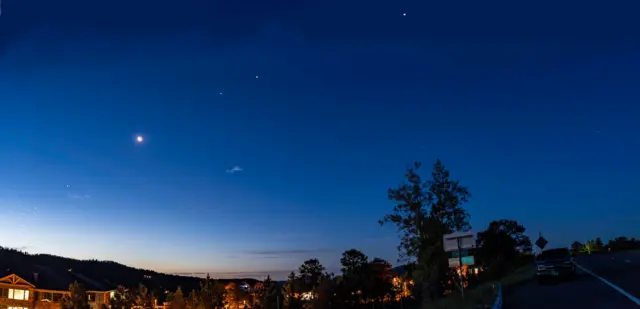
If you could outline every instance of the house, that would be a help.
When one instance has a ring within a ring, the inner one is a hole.
[[[105,305],[109,305],[109,300],[115,291],[115,287],[93,280],[81,274],[74,273],[71,269],[64,271],[54,270],[48,267],[38,266],[33,273],[17,273],[9,269],[0,271],[0,308],[13,309],[58,309],[60,301],[65,294],[69,294],[68,288],[70,284],[76,281],[82,284],[86,288],[89,303],[92,309],[100,309]]]

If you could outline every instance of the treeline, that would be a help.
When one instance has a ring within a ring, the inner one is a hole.
[[[633,238],[628,238],[624,236],[620,236],[610,240],[605,244],[600,237],[591,240],[587,240],[584,244],[579,241],[574,241],[571,246],[571,250],[576,254],[585,253],[589,254],[598,252],[621,251],[636,250],[640,250],[640,240]]]
[[[59,272],[66,272],[70,270],[110,286],[122,285],[128,288],[137,288],[141,282],[156,295],[162,295],[165,290],[175,290],[178,286],[190,290],[199,288],[201,279],[196,277],[182,276],[161,273],[151,270],[135,268],[111,261],[87,260],[81,260],[46,254],[31,254],[15,249],[0,246],[0,269],[9,271],[28,278],[40,266],[45,266]],[[240,279],[226,280],[220,279],[222,283],[235,282],[246,282],[253,285],[258,280],[247,278],[238,278]]]
[[[361,307],[375,308],[384,303],[398,303],[404,300],[410,302],[412,282],[394,273],[389,262],[379,258],[370,259],[363,253],[355,249],[344,251],[341,259],[342,269],[339,275],[327,272],[318,259],[310,259],[305,261],[296,272],[291,272],[285,284],[281,286],[269,278],[250,287],[244,287],[235,282],[223,283],[208,276],[200,282],[200,287],[185,294],[180,286],[174,292],[167,292],[166,297],[152,293],[142,283],[135,289],[129,289],[123,286],[119,286],[110,300],[110,309],[151,309],[159,303],[167,302],[169,309],[213,309],[217,308],[236,309],[246,308],[265,309],[298,309],[307,308],[324,309]],[[64,296],[60,303],[60,309],[89,309],[87,295],[83,286],[77,282],[70,285],[69,294]]]
[[[251,288],[241,287],[235,282],[223,283],[208,277],[203,280],[199,279],[199,286],[184,293],[185,285],[167,292],[166,299],[172,309],[211,309],[222,307],[229,309],[253,308],[260,309],[319,309],[399,307],[420,305],[429,309],[434,301],[458,289],[468,289],[482,282],[499,279],[511,270],[532,260],[530,239],[525,234],[526,228],[514,220],[503,219],[491,222],[487,228],[477,234],[478,248],[472,254],[476,259],[474,266],[455,269],[449,267],[449,254],[444,250],[443,237],[448,233],[470,230],[469,215],[464,206],[471,197],[469,190],[458,181],[451,179],[450,172],[438,159],[433,166],[428,177],[423,179],[419,172],[421,165],[418,161],[405,172],[405,180],[398,186],[388,190],[388,199],[394,203],[393,210],[378,222],[382,225],[391,225],[397,228],[400,237],[399,254],[408,271],[403,274],[394,273],[389,262],[379,258],[370,259],[363,252],[353,249],[344,252],[341,259],[341,272],[337,275],[326,271],[318,259],[309,259],[302,264],[296,272],[292,272],[283,287],[269,278]],[[155,297],[141,284],[137,289],[119,288],[111,302],[111,307],[116,309],[151,308],[151,303],[162,297]],[[78,285],[73,285],[73,289],[82,290]],[[74,305],[73,309],[85,309]]]
[[[526,233],[526,228],[521,224],[514,220],[503,219],[491,222],[486,230],[477,234],[478,255],[477,262],[482,265],[485,272],[485,278],[489,280],[496,280],[501,278],[515,268],[517,268],[533,262],[533,257],[531,240]]]
[[[487,228],[477,234],[478,248],[472,253],[476,259],[475,266],[452,269],[448,264],[450,256],[444,251],[443,236],[450,233],[470,229],[469,221],[470,216],[463,206],[471,196],[470,191],[457,180],[451,180],[449,172],[439,160],[433,166],[429,177],[424,179],[417,173],[422,164],[416,163],[407,170],[404,182],[388,191],[388,198],[395,204],[391,212],[378,222],[382,225],[392,224],[400,233],[399,253],[407,271],[401,274],[394,272],[389,262],[379,258],[371,259],[361,251],[354,249],[345,251],[340,259],[341,269],[339,274],[329,273],[318,259],[312,258],[304,261],[297,271],[291,273],[282,287],[269,278],[248,290],[243,290],[233,283],[222,286],[205,278],[202,288],[186,296],[181,289],[169,294],[168,300],[172,309],[213,308],[217,305],[230,309],[250,308],[267,309],[315,309],[415,307],[421,305],[428,307],[436,300],[458,289],[471,288],[483,282],[499,279],[513,269],[533,260],[531,252],[531,242],[523,225],[514,220],[505,219],[492,221]]]

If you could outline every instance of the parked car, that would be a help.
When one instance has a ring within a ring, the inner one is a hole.
[[[576,268],[572,254],[568,248],[558,248],[554,249],[543,250],[536,258],[536,268],[537,266],[536,274],[539,282],[541,283],[545,282],[549,279],[565,278],[569,277],[570,278],[576,276]]]

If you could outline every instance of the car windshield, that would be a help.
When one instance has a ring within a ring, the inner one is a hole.
[[[543,251],[537,258],[538,261],[545,260],[559,259],[566,258],[570,255],[568,249],[564,248],[560,249],[554,249]]]

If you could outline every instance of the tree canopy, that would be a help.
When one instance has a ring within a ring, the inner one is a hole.
[[[391,224],[397,227],[401,237],[401,242],[398,248],[402,258],[407,261],[415,261],[416,267],[415,275],[421,286],[421,296],[424,306],[428,306],[431,301],[439,294],[446,280],[448,269],[447,259],[443,245],[443,236],[452,232],[469,229],[469,215],[463,206],[471,196],[468,189],[457,180],[451,180],[449,170],[438,159],[431,169],[431,177],[424,181],[418,172],[421,166],[421,162],[415,162],[413,166],[408,169],[405,175],[406,180],[396,188],[389,189],[388,194],[389,199],[395,203],[392,213],[385,215],[380,224]]]
[[[69,287],[69,294],[64,295],[60,302],[60,309],[90,309],[90,304],[89,306],[87,294],[85,289],[82,285],[77,282],[73,282]]]

